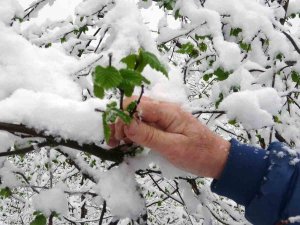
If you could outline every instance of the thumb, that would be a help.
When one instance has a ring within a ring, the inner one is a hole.
[[[124,131],[127,137],[132,141],[140,145],[142,145],[150,148],[155,150],[162,151],[170,147],[173,139],[174,142],[174,134],[165,132],[147,124],[141,121],[133,120],[130,125],[125,127]]]

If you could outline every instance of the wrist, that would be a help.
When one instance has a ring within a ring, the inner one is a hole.
[[[211,171],[210,177],[215,179],[219,179],[225,167],[227,161],[231,146],[230,142],[224,139],[217,135],[214,136],[216,136],[215,141],[211,144],[213,144],[212,149],[213,153],[213,157]]]

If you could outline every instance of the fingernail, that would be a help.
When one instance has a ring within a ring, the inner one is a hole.
[[[110,147],[115,147],[119,145],[119,141],[115,140],[110,140],[108,144]]]
[[[125,131],[127,135],[131,136],[135,135],[138,131],[138,128],[139,126],[137,121],[133,119],[129,126],[126,126],[124,131]]]

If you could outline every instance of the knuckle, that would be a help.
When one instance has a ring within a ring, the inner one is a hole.
[[[146,133],[144,137],[144,142],[145,144],[149,144],[152,143],[155,137],[156,133],[154,129],[150,127],[148,127],[150,128],[146,130]]]

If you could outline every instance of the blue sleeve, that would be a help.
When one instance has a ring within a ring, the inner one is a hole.
[[[269,147],[267,151],[259,148],[240,143],[233,139],[231,141],[231,147],[227,162],[220,179],[213,181],[211,187],[212,191],[218,194],[230,198],[240,204],[245,206],[245,210],[246,218],[255,225],[276,225],[280,220],[285,220],[291,217],[300,215],[300,169],[299,156],[297,152],[288,148],[284,144],[277,142],[272,143]],[[300,223],[293,223],[293,225],[300,225]]]

